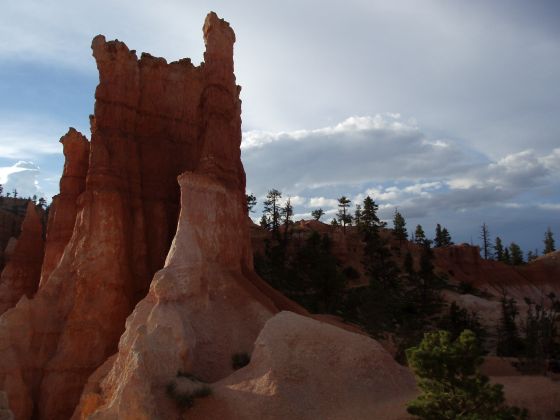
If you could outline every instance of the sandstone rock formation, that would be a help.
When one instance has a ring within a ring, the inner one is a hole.
[[[30,298],[34,295],[38,287],[44,250],[43,233],[43,227],[38,213],[33,202],[29,201],[25,217],[22,226],[22,230],[20,235],[8,262],[1,274],[0,279],[0,315],[13,306],[24,296]]]
[[[254,419],[258,418],[277,419],[398,419],[407,418],[405,403],[415,398],[417,393],[414,377],[409,370],[397,364],[381,345],[366,336],[351,333],[330,325],[288,312],[282,312],[267,322],[256,341],[249,365],[213,385],[213,396],[198,400],[185,416],[194,419]]]
[[[89,142],[87,138],[73,128],[70,128],[67,134],[59,140],[63,145],[65,160],[63,172],[60,182],[60,193],[54,196],[50,207],[45,248],[45,254],[41,276],[41,286],[45,285],[53,270],[57,266],[72,235],[77,213],[77,201],[79,196],[85,189],[85,183],[88,166],[89,152]]]
[[[301,312],[305,312],[276,292],[259,279],[252,270],[252,251],[246,219],[245,178],[240,159],[241,129],[239,91],[233,75],[233,32],[227,23],[210,13],[204,25],[204,33],[207,50],[205,54],[205,84],[209,87],[202,92],[201,102],[205,128],[200,151],[200,163],[194,171],[187,171],[178,178],[181,189],[181,211],[176,235],[163,269],[156,273],[147,297],[139,303],[127,322],[127,328],[120,341],[118,354],[111,369],[100,383],[100,392],[86,392],[74,417],[82,418],[94,411],[92,418],[168,418],[170,401],[165,394],[165,387],[178,371],[188,371],[210,382],[220,379],[232,373],[231,360],[233,353],[250,352],[255,339],[267,320],[280,309],[287,308]]]
[[[217,379],[229,373],[230,352],[249,348],[267,318],[282,308],[303,311],[262,282],[252,271],[251,251],[246,226],[245,177],[240,158],[241,125],[239,91],[233,72],[233,32],[229,25],[211,12],[203,28],[206,45],[205,62],[197,68],[187,59],[168,64],[165,60],[144,53],[140,59],[122,43],[97,36],[91,44],[101,78],[96,91],[95,115],[91,119],[91,144],[72,128],[62,140],[67,158],[60,191],[47,228],[47,255],[40,288],[33,301],[24,299],[0,319],[0,387],[6,391],[16,418],[61,419],[70,418],[89,375],[115,352],[127,318],[138,301],[146,295],[154,273],[162,267],[177,227],[180,195],[176,177],[183,172],[182,223],[167,261],[167,268],[156,275],[149,294],[129,320],[129,328],[121,341],[121,350],[111,377],[125,375],[117,367],[128,364],[127,346],[144,342],[145,348],[157,348],[157,340],[183,337],[169,361],[183,368],[199,365],[208,379]],[[216,319],[231,317],[231,325],[243,325],[246,330],[216,326]],[[146,322],[147,339],[135,338],[137,328],[145,316]],[[180,308],[187,297],[196,294],[201,298],[185,310]],[[168,370],[155,374],[147,369],[145,387]],[[150,331],[159,316],[166,327]],[[123,390],[129,382],[122,377]],[[212,348],[217,335],[223,336]],[[150,358],[157,361],[157,351]]]

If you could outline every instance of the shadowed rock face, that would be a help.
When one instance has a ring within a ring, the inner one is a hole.
[[[45,255],[42,268],[41,279],[41,287],[46,284],[53,270],[57,266],[72,235],[77,213],[77,200],[79,196],[85,189],[85,181],[88,169],[89,149],[89,141],[79,132],[72,128],[59,140],[63,145],[65,160],[63,172],[60,182],[60,193],[53,197],[49,212],[45,250]]]
[[[43,229],[40,217],[33,202],[29,201],[25,217],[22,226],[22,230],[9,261],[0,276],[0,315],[8,309],[14,306],[24,294],[27,298],[31,298],[35,293],[38,287],[44,250]]]
[[[207,18],[203,28],[206,46],[205,63],[195,68],[188,59],[170,63],[144,53],[140,59],[120,41],[107,41],[100,35],[93,40],[92,47],[101,78],[96,93],[95,115],[91,119],[92,138],[90,143],[73,129],[62,139],[67,159],[58,197],[48,226],[47,255],[40,288],[33,301],[23,300],[14,308],[6,312],[0,322],[0,388],[5,389],[16,418],[63,419],[71,416],[88,377],[114,352],[125,325],[125,320],[139,300],[146,295],[154,273],[162,267],[177,228],[180,194],[176,176],[186,171],[181,182],[194,186],[183,191],[183,204],[187,203],[201,218],[192,221],[201,224],[190,230],[194,242],[175,247],[176,260],[206,251],[197,250],[197,243],[205,241],[204,250],[221,250],[211,258],[225,263],[207,272],[200,285],[204,290],[207,276],[236,283],[237,277],[248,295],[252,293],[259,309],[256,325],[260,326],[281,304],[296,307],[263,284],[253,273],[247,232],[244,191],[245,177],[240,158],[241,125],[239,91],[233,72],[233,44],[235,37],[229,25],[212,13]],[[223,236],[219,232],[206,241],[206,230],[215,223],[218,209],[222,214],[233,211],[222,220],[238,224]],[[255,325],[240,342],[247,344],[259,331]],[[220,359],[219,366],[211,370],[214,377],[222,374],[224,361]],[[207,198],[222,209],[205,207]],[[200,191],[199,184],[210,187],[209,195]],[[254,316],[253,310],[243,316]]]

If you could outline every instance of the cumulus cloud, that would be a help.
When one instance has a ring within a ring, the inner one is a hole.
[[[40,189],[39,182],[40,168],[32,162],[26,161],[19,161],[10,167],[0,167],[0,184],[2,184],[4,191],[4,196],[8,193],[12,194],[15,189],[19,197],[33,197],[34,195],[38,197],[43,197],[45,196],[44,192]]]
[[[386,179],[397,180],[416,180],[446,177],[458,171],[467,171],[480,164],[482,157],[474,152],[463,149],[450,140],[427,138],[414,121],[404,121],[399,114],[385,114],[376,116],[350,117],[336,125],[317,129],[275,133],[250,131],[243,134],[242,154],[252,188],[260,192],[271,186],[295,192],[312,187],[369,182]]]
[[[539,217],[549,217],[551,211],[558,211],[560,184],[560,148],[544,154],[529,150],[508,154],[496,160],[474,151],[464,144],[445,139],[431,137],[413,120],[404,120],[399,114],[385,114],[367,117],[351,117],[338,124],[318,129],[276,133],[254,132],[244,133],[242,152],[248,184],[252,190],[263,191],[271,187],[278,188],[286,194],[297,195],[296,217],[308,217],[313,208],[323,208],[331,218],[336,213],[338,196],[347,195],[355,203],[361,202],[369,194],[379,205],[381,219],[390,220],[397,207],[408,219],[433,221],[437,215],[446,214],[447,222],[460,231],[454,223],[469,213],[498,223],[504,211],[538,209]]]

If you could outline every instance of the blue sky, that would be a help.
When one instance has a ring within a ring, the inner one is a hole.
[[[90,49],[91,39],[99,33],[125,41],[130,48],[173,60],[190,56],[195,63],[203,60],[202,24],[207,11],[214,10],[232,24],[238,36],[235,53],[237,82],[243,86],[243,153],[248,189],[262,199],[268,188],[278,188],[296,204],[296,214],[304,216],[319,205],[332,214],[336,206],[333,200],[344,194],[357,201],[370,193],[381,206],[381,215],[389,219],[397,206],[411,226],[420,222],[429,233],[438,222],[448,227],[456,242],[478,242],[480,223],[487,222],[492,235],[520,243],[525,250],[542,248],[542,236],[549,225],[560,240],[560,3],[555,1],[461,1],[361,1],[329,2],[288,0],[283,2],[227,1],[24,1],[3,3],[0,24],[0,181],[21,191],[39,191],[49,196],[56,194],[63,161],[59,139],[71,125],[89,137],[88,115],[92,113],[97,73]]]

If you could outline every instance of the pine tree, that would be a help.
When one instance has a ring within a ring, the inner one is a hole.
[[[394,236],[398,239],[400,244],[401,242],[407,240],[407,234],[406,223],[404,217],[397,211],[399,210],[395,210],[393,221],[394,230],[393,231]]]
[[[319,221],[320,219],[325,213],[323,210],[324,209],[319,208],[319,209],[314,210],[311,212],[311,216],[312,216],[314,220]]]
[[[484,222],[481,227],[481,232],[480,237],[482,241],[482,250],[484,259],[489,259],[490,257],[490,236],[488,227],[485,222]]]
[[[495,241],[494,250],[494,256],[495,260],[503,262],[505,262],[504,249],[501,238],[500,237],[496,237]]]
[[[361,222],[362,216],[362,208],[360,204],[357,204],[355,209],[354,218],[355,225],[359,227],[361,225],[362,221]]]
[[[417,225],[415,231],[415,243],[418,245],[423,245],[426,239],[424,231],[421,225]]]
[[[266,199],[264,202],[263,216],[265,216],[267,221],[267,226],[273,233],[277,237],[279,236],[280,216],[280,204],[279,202],[282,196],[281,192],[275,189],[271,189],[267,194]]]
[[[465,330],[454,342],[448,331],[438,331],[425,334],[424,338],[418,347],[410,348],[406,353],[409,365],[416,375],[418,386],[423,393],[408,405],[407,409],[409,413],[426,420],[430,419],[453,420],[462,418],[471,419],[515,420],[527,418],[528,411],[506,405],[502,385],[489,383],[489,378],[481,374],[479,368],[483,361],[482,352],[475,334],[469,330]]]
[[[507,264],[511,264],[511,258],[509,250],[509,248],[505,248],[504,250],[503,257],[503,262]]]
[[[443,246],[442,229],[441,225],[438,223],[436,226],[434,242],[434,247],[441,247]]]
[[[511,262],[512,265],[520,265],[524,263],[523,254],[523,253],[520,247],[516,243],[512,242],[509,247]]]
[[[293,215],[293,208],[291,204],[291,200],[289,197],[285,205],[285,206],[280,209],[280,213],[282,222],[284,225],[284,240],[287,242],[290,225],[293,223],[291,219]]]
[[[496,352],[498,356],[505,357],[514,357],[519,355],[523,348],[523,344],[519,334],[516,319],[519,314],[516,302],[513,298],[508,298],[504,290],[502,294],[501,303],[501,315],[497,331],[497,345]]]
[[[378,206],[371,197],[367,196],[363,202],[363,209],[361,215],[361,226],[362,230],[366,229],[377,229],[380,227],[384,227],[385,223],[380,221],[377,215]]]
[[[444,227],[441,232],[441,240],[442,246],[449,246],[453,244],[452,240],[451,239],[451,235],[450,235],[448,230]]]
[[[257,200],[255,196],[251,193],[252,194],[246,194],[246,198],[247,208],[248,213],[252,213],[254,212],[253,209],[256,204],[257,204]]]
[[[544,254],[550,253],[555,251],[555,241],[553,237],[553,232],[552,232],[550,227],[548,227],[546,233],[545,231],[544,245],[545,245],[543,253]]]
[[[344,196],[343,196],[338,199],[338,206],[339,210],[337,215],[339,222],[343,227],[344,234],[346,226],[351,224],[352,220],[352,216],[348,213],[348,209],[350,206],[351,200]]]

